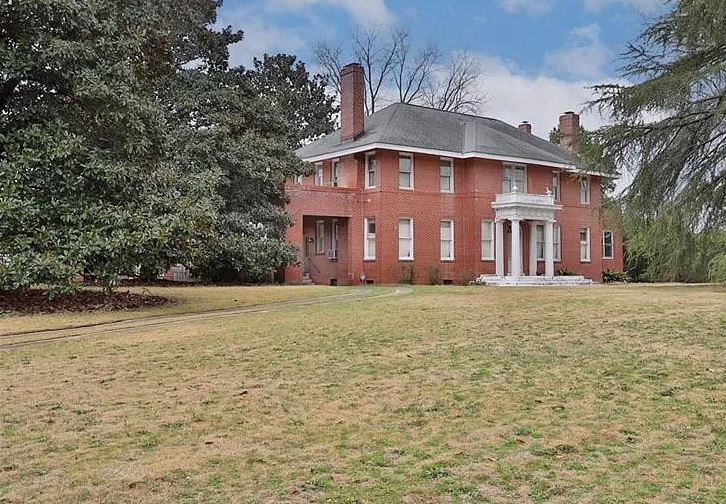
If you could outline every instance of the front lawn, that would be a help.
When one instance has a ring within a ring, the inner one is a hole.
[[[415,287],[413,294],[360,299],[158,327],[0,352],[0,503],[41,502],[85,502],[142,503],[191,502],[447,503],[451,502],[542,503],[726,502],[726,291],[715,287],[630,285],[563,288]]]

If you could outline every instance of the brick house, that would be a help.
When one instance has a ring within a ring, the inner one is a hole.
[[[559,269],[567,269],[599,282],[605,268],[623,269],[622,239],[601,221],[600,209],[602,174],[578,170],[573,159],[579,128],[579,116],[569,111],[560,117],[561,146],[531,135],[531,124],[523,123],[517,128],[498,120],[399,103],[395,103],[365,118],[363,109],[364,91],[362,67],[354,63],[341,71],[341,129],[297,150],[297,154],[315,167],[312,175],[288,181],[285,188],[291,200],[287,207],[295,222],[288,230],[287,240],[299,248],[299,264],[285,269],[286,282],[301,282],[309,279],[318,284],[353,284],[363,272],[369,282],[393,283],[412,278],[418,284],[440,278],[443,283],[460,283],[483,273],[513,279],[529,276],[552,278]]]

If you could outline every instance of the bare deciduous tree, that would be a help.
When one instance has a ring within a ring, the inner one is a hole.
[[[398,100],[403,103],[412,103],[420,99],[429,82],[432,71],[440,57],[438,49],[433,42],[429,42],[414,55],[411,48],[408,31],[401,29],[397,29],[392,36],[397,39],[395,59],[395,65],[392,75],[398,94]]]
[[[476,113],[481,105],[486,101],[486,94],[478,88],[477,84],[482,72],[481,64],[478,58],[470,52],[463,51],[452,54],[447,64],[432,73],[429,83],[423,94],[423,103],[428,106],[439,109],[454,112],[465,112]]]
[[[319,42],[314,51],[318,62],[336,91],[340,94],[340,70],[347,62],[356,61],[364,67],[366,83],[366,113],[371,115],[384,100],[420,104],[444,110],[460,112],[476,112],[487,96],[478,89],[478,79],[482,74],[480,61],[470,52],[458,52],[451,55],[446,63],[441,63],[442,56],[435,44],[430,42],[418,49],[413,46],[409,30],[398,27],[386,32],[380,28],[359,28],[353,33],[351,51],[327,42]]]

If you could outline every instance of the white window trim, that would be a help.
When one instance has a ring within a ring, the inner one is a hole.
[[[522,180],[524,187],[517,186],[517,192],[522,193],[527,193],[527,165],[514,163],[502,163],[502,174],[503,178],[502,185],[502,193],[504,193],[504,174],[508,168],[511,170],[512,174],[516,174],[516,169],[520,168],[523,169],[523,176]],[[512,181],[513,185],[512,187],[516,186],[516,177]]]
[[[399,168],[398,172],[399,178],[399,189],[410,190],[414,190],[414,155],[411,153],[399,152]],[[405,158],[409,158],[410,160],[411,171],[410,172],[410,186],[400,186],[400,158]]]
[[[414,261],[414,219],[410,217],[400,217],[398,220],[398,235],[399,241],[398,252],[399,260],[404,261]],[[408,257],[402,256],[401,253],[400,241],[407,238],[402,238],[400,232],[400,223],[404,220],[409,221],[410,235],[408,239],[410,243],[410,256]]]
[[[602,258],[605,259],[612,260],[614,257],[614,236],[612,230],[602,230]],[[606,255],[605,250],[605,237],[606,233],[610,235],[610,255]]]
[[[589,227],[586,228],[580,228],[578,232],[578,238],[580,246],[579,248],[580,252],[580,263],[587,263],[591,262],[591,232]],[[586,231],[586,241],[582,241],[580,238],[583,230]],[[583,258],[583,245],[586,245],[585,255]]]
[[[338,219],[332,219],[331,224],[331,249],[336,251],[338,250],[339,232],[339,223]]]
[[[537,255],[537,262],[545,262],[545,224],[535,224],[535,248]],[[540,249],[539,244],[542,243],[542,256],[539,255]],[[542,233],[541,236],[541,241],[539,240],[540,236],[540,229]],[[554,239],[554,232],[553,237]]]
[[[314,185],[319,186],[325,185],[324,184],[323,175],[324,177],[323,164],[321,163],[315,163]]]
[[[442,261],[455,261],[455,229],[454,220],[450,219],[444,219],[440,221],[440,250],[441,252],[441,242],[443,241],[443,237],[441,235],[442,228],[441,226],[444,222],[448,222],[450,225],[451,236],[450,239],[451,244],[450,248],[451,254],[447,257],[441,256],[440,259]]]
[[[325,220],[316,220],[316,254],[325,254]]]
[[[561,262],[561,226],[554,223],[553,228],[553,262]]]
[[[453,158],[449,158],[441,157],[439,165],[439,186],[440,192],[448,194],[454,193],[454,162]],[[450,178],[450,189],[447,190],[441,189],[441,171],[442,165],[441,167],[441,162],[449,162],[449,167],[451,171],[449,178]]]
[[[481,259],[487,261],[495,260],[495,221],[488,219],[483,219],[481,225],[481,231],[482,235],[481,244]],[[485,223],[490,223],[489,227],[490,231],[488,240],[486,241],[491,241],[491,245],[490,249],[491,253],[488,257],[484,255],[484,248],[483,244],[485,240],[484,231]]]
[[[553,186],[552,190],[555,201],[561,201],[562,196],[561,193],[562,189],[561,180],[561,172],[553,172]]]
[[[587,205],[591,203],[591,181],[589,175],[583,175],[580,180],[580,204]]]
[[[366,189],[375,188],[377,187],[378,177],[378,168],[377,157],[376,152],[370,152],[365,154],[364,181],[364,186]],[[374,177],[374,184],[369,186],[369,161],[371,157],[375,158],[376,163],[375,167],[373,171]]]
[[[376,223],[376,219],[373,217],[365,217],[364,220],[364,230],[363,234],[364,244],[364,260],[376,260],[375,249],[373,255],[370,254],[369,245],[369,235],[368,231],[370,222]],[[373,239],[377,249],[377,232],[373,234]]]
[[[338,185],[338,180],[340,173],[340,158],[334,158],[331,163],[331,175],[330,184],[334,187]],[[338,169],[336,171],[336,165]]]

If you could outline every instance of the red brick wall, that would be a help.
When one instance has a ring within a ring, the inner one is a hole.
[[[289,242],[302,244],[302,231],[298,228],[303,215],[311,217],[313,237],[315,216],[326,219],[326,226],[330,225],[328,217],[343,217],[346,241],[346,254],[342,249],[336,265],[319,266],[318,283],[328,283],[330,278],[336,278],[339,284],[356,283],[361,272],[377,283],[394,283],[401,280],[403,269],[414,265],[417,283],[428,283],[431,269],[439,270],[442,279],[449,279],[457,283],[481,273],[495,273],[494,260],[481,261],[481,220],[493,220],[495,213],[491,206],[496,194],[502,191],[502,162],[482,159],[454,159],[454,193],[440,193],[440,157],[414,154],[414,189],[399,189],[398,151],[378,150],[377,155],[378,170],[376,188],[364,189],[365,158],[363,154],[341,158],[340,187],[309,187],[313,180],[309,177],[302,186],[292,184],[287,187],[292,200],[287,209],[294,215],[296,223],[288,234]],[[611,260],[602,260],[602,229],[598,207],[600,202],[600,179],[591,176],[591,205],[581,205],[579,180],[568,173],[561,173],[561,202],[565,208],[555,213],[557,224],[561,226],[562,262],[555,262],[555,270],[563,267],[599,281],[604,268],[622,268],[621,239],[615,234],[615,257]],[[398,220],[405,217],[414,219],[414,261],[399,261]],[[527,168],[527,189],[528,193],[543,194],[552,184],[553,168],[529,164]],[[454,261],[441,261],[440,256],[440,220],[454,220]],[[376,260],[363,261],[364,218],[376,218]],[[580,262],[579,229],[588,226],[591,231],[591,257],[589,262]],[[524,271],[529,272],[529,225],[523,224],[522,231],[525,241],[523,252]],[[303,278],[300,268],[288,268],[286,275],[287,281],[298,281]],[[330,161],[325,161],[327,181]],[[537,270],[544,272],[544,264],[540,262]]]

